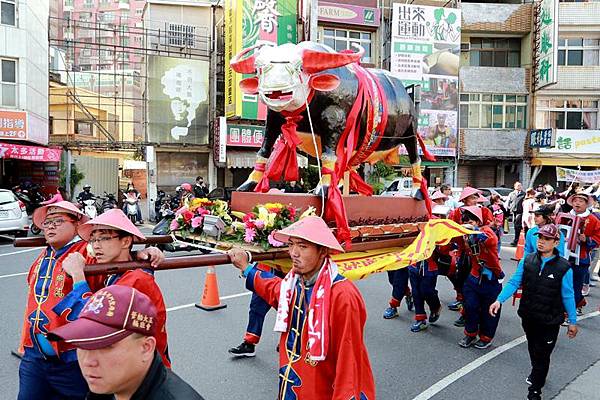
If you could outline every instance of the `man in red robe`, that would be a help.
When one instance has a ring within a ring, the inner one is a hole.
[[[323,220],[315,216],[305,218],[274,234],[275,239],[287,243],[293,266],[284,279],[259,269],[251,261],[249,253],[235,248],[229,252],[233,265],[242,271],[246,279],[246,287],[260,296],[277,310],[275,332],[281,332],[279,347],[280,366],[279,371],[279,400],[309,399],[314,400],[375,400],[375,385],[363,336],[366,317],[365,304],[356,286],[338,273],[336,265],[329,256],[329,251],[344,251]]]

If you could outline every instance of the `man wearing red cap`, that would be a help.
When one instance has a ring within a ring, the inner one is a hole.
[[[91,245],[97,263],[102,264],[116,262],[127,262],[133,260],[130,252],[135,237],[145,241],[145,237],[121,210],[113,209],[107,211],[95,218],[80,225],[77,230],[80,237]],[[107,287],[115,284],[132,287],[143,293],[151,299],[157,310],[156,324],[157,328],[156,339],[156,347],[166,367],[170,368],[171,364],[168,353],[168,347],[166,327],[166,308],[162,293],[154,278],[153,270],[145,269],[134,269],[123,273],[110,275],[105,282]],[[65,260],[73,274],[75,282],[84,275],[85,260],[80,254],[76,253],[68,256]]]
[[[364,302],[356,286],[338,273],[336,265],[329,256],[329,251],[344,251],[324,221],[317,216],[308,216],[273,235],[275,239],[288,244],[292,265],[291,271],[282,279],[258,269],[252,264],[248,253],[239,249],[233,249],[229,252],[233,265],[242,271],[246,279],[246,287],[262,297],[278,311],[274,330],[281,333],[279,345],[279,400],[305,399],[318,400],[342,400],[357,399],[367,400],[375,398],[375,386],[368,356],[363,337],[366,315]]]
[[[53,330],[48,335],[48,339],[76,347],[78,362],[90,390],[87,400],[116,400],[135,399],[154,400],[175,399],[198,400],[203,399],[192,387],[163,365],[161,356],[157,350],[157,334],[160,329],[156,307],[150,298],[134,288],[120,285],[112,285],[95,293],[88,301],[77,320],[69,324]]]
[[[556,225],[548,224],[539,228],[535,235],[538,236],[536,246],[536,252],[526,255],[520,262],[515,272],[489,309],[492,316],[499,314],[501,304],[507,300],[522,286],[522,293],[518,311],[527,340],[532,370],[526,381],[529,385],[528,400],[541,400],[541,390],[545,383],[550,364],[550,357],[556,343],[561,324],[564,320],[565,311],[568,316],[568,337],[575,338],[578,330],[576,325],[577,319],[573,286],[573,273],[567,261],[559,255],[558,249],[560,234]]]
[[[49,331],[76,320],[81,310],[93,292],[103,286],[103,277],[86,278],[83,274],[75,274],[64,262],[69,255],[77,254],[88,263],[94,263],[95,259],[87,255],[86,243],[77,236],[77,226],[89,219],[73,203],[63,201],[35,209],[32,222],[42,229],[48,245],[31,266],[27,278],[29,288],[21,344],[24,349],[24,353],[19,369],[19,400],[36,400],[44,398],[57,398],[84,399],[87,392],[87,385],[78,366],[74,347],[64,343],[50,343],[45,336]],[[143,259],[151,257],[153,262],[159,262],[163,254],[154,248],[138,252],[137,257]]]
[[[472,345],[479,349],[484,349],[490,346],[495,334],[499,320],[500,312],[493,316],[488,313],[489,307],[496,299],[502,288],[500,281],[504,276],[498,259],[497,244],[497,237],[491,228],[483,224],[482,209],[476,206],[468,206],[463,209],[462,221],[463,225],[480,232],[477,234],[469,235],[467,239],[462,239],[464,243],[463,250],[465,265],[469,266],[469,274],[463,286],[465,326],[464,338],[459,341],[459,345],[466,348]]]

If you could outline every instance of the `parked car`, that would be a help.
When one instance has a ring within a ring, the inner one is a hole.
[[[17,198],[11,190],[0,189],[0,232],[5,233],[14,233],[18,236],[26,236],[29,228],[29,222],[25,204]]]
[[[412,177],[401,177],[393,180],[388,186],[381,194],[381,196],[410,196],[412,191]]]
[[[489,201],[491,196],[494,195],[499,195],[501,199],[503,204],[505,204],[508,199],[509,194],[511,193],[512,189],[508,188],[500,187],[489,187],[485,188],[478,188],[482,193],[484,197],[488,198],[488,202],[483,204],[485,206],[489,205]]]

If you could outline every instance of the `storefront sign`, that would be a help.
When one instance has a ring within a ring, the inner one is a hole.
[[[380,10],[376,8],[369,8],[351,5],[347,5],[338,3],[332,3],[319,1],[318,6],[318,21],[325,21],[349,24],[372,26],[380,26]]]
[[[236,54],[246,48],[253,46],[258,40],[281,44],[297,42],[297,2],[293,0],[225,0],[225,58],[227,63]],[[245,119],[266,120],[267,107],[259,101],[258,95],[243,94],[239,87],[240,81],[247,76],[235,73],[227,66],[225,70],[225,113],[227,117],[240,117]]]
[[[256,148],[261,146],[263,141],[265,130],[265,126],[241,125],[235,125],[231,124],[227,126],[227,146],[252,147]]]
[[[556,167],[556,171],[557,181],[574,182],[578,182],[586,184],[592,184],[600,182],[600,169],[585,171],[573,169],[569,169],[560,167]]]
[[[418,129],[428,148],[434,155],[454,157],[456,153],[458,118],[458,77],[461,31],[461,13],[458,9],[394,3],[392,21],[391,72],[403,81],[405,86],[413,84],[421,85],[421,98],[419,124]],[[401,153],[406,154],[405,150],[401,147]]]
[[[558,54],[559,20],[559,0],[542,0],[539,7],[533,7],[539,15],[535,19],[535,44],[534,49],[538,49],[534,55],[535,67],[534,83],[536,90],[556,83],[558,79]]]
[[[218,163],[225,163],[227,160],[226,155],[227,139],[229,135],[226,134],[227,130],[227,122],[226,117],[219,117],[219,144]]]
[[[24,111],[16,111],[0,110],[0,139],[21,140],[27,140],[27,113]]]
[[[60,160],[62,150],[58,148],[48,148],[36,146],[28,146],[4,143],[0,143],[0,158],[15,159],[44,162],[59,162]]]
[[[548,148],[553,146],[553,128],[547,129],[534,129],[530,130],[530,147],[535,148]]]
[[[556,141],[554,147],[550,148],[544,148],[540,149],[540,153],[551,153],[574,154],[591,154],[600,155],[600,130],[566,130],[558,129],[556,135]]]

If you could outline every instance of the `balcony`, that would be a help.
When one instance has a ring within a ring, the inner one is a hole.
[[[505,159],[522,159],[525,154],[525,144],[527,136],[527,129],[474,129],[469,128],[460,130],[460,156],[469,159],[482,159],[486,158]]]
[[[500,93],[523,94],[528,94],[528,70],[524,68],[510,67],[487,67],[465,66],[460,68],[459,74],[460,92],[477,93]]]

